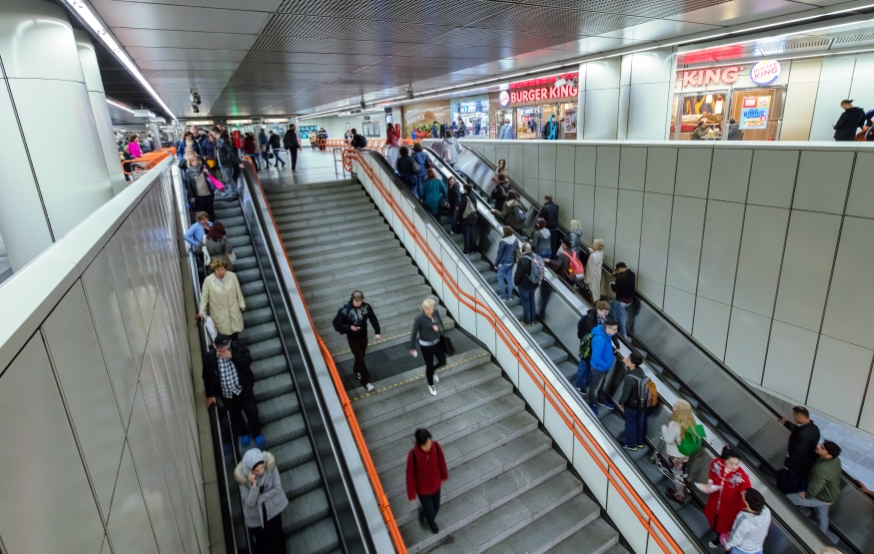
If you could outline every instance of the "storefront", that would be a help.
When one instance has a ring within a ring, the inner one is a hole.
[[[479,138],[488,139],[490,134],[489,107],[489,94],[479,95],[480,96],[451,99],[450,104],[451,117],[452,121],[457,124],[460,119],[464,124],[466,129],[465,138]]]
[[[578,84],[578,72],[562,75],[510,84],[509,89],[493,94],[493,104],[497,106],[494,119],[495,123],[492,131],[494,138],[568,140],[577,138]]]
[[[430,136],[434,122],[438,122],[438,126],[443,123],[451,125],[450,101],[448,100],[428,100],[413,104],[403,106],[403,138],[420,138],[424,136]]]
[[[675,80],[669,134],[669,140],[779,140],[784,104],[786,99],[789,68],[774,60],[765,60],[754,63],[741,63],[716,67],[678,69]]]

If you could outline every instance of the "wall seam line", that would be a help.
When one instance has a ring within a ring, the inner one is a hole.
[[[695,287],[691,328],[689,334],[694,337],[694,331],[697,308],[697,303],[700,287],[700,275],[703,257],[703,252],[704,240],[707,229],[707,215],[710,203],[709,192],[711,181],[713,158],[715,154],[715,149],[711,147],[709,150],[711,152],[710,159],[709,170],[707,174],[708,179],[707,188],[704,199],[705,203],[700,243],[698,264]],[[678,167],[679,165],[679,151],[678,153]]]

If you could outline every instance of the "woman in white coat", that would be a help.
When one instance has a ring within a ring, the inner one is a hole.
[[[594,239],[590,248],[588,248],[589,256],[586,264],[584,281],[591,292],[593,304],[600,299],[603,258],[604,242],[602,239]]]
[[[217,258],[212,260],[210,267],[214,272],[204,280],[202,288],[199,318],[202,319],[207,312],[214,322],[219,333],[231,336],[234,339],[238,338],[238,334],[244,327],[242,312],[246,310],[245,300],[242,294],[239,282],[235,274],[227,269],[228,262],[222,258]]]

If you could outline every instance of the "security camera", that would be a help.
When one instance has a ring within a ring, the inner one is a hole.
[[[362,95],[362,97],[360,102],[360,106],[362,110],[366,109],[366,104],[364,99]]]
[[[409,87],[402,89],[406,92],[407,98],[408,99],[413,99],[414,97],[414,93],[412,85],[410,83]]]
[[[200,105],[201,103],[201,98],[199,94],[195,89],[191,89],[190,97],[191,99],[192,104]]]
[[[192,106],[192,111],[195,113],[199,113],[199,109],[198,105],[193,103]]]

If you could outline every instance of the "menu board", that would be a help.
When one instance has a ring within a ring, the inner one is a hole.
[[[567,109],[564,111],[563,124],[563,133],[577,133],[577,109]]]
[[[743,98],[740,121],[740,130],[766,129],[767,127],[771,102],[771,96],[749,96]]]

